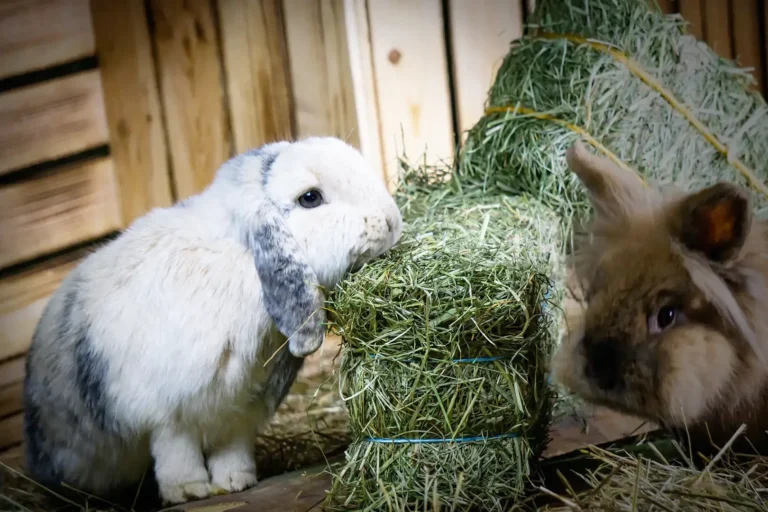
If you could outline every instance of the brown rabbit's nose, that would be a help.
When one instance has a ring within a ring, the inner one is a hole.
[[[585,337],[584,344],[586,356],[586,364],[585,373],[588,378],[595,381],[600,389],[604,391],[609,391],[615,389],[620,382],[621,364],[622,359],[619,344],[616,339],[609,339],[593,340]]]

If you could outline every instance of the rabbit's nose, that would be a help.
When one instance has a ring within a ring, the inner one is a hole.
[[[595,381],[600,389],[604,391],[609,391],[617,388],[620,382],[621,368],[621,351],[618,341],[614,339],[609,339],[595,340],[585,339],[584,344],[586,355],[586,373],[587,377]]]

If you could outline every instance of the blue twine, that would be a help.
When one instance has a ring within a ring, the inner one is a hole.
[[[474,436],[454,438],[425,438],[427,439],[419,438],[410,439],[408,438],[378,438],[370,437],[365,439],[366,441],[371,442],[389,444],[421,444],[444,443],[457,443],[483,441],[507,438],[519,438],[521,434],[515,433],[511,433],[492,436]]]

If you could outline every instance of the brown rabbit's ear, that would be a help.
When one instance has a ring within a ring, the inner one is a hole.
[[[726,183],[719,183],[687,196],[682,200],[674,210],[670,220],[672,232],[687,249],[702,254],[712,261],[724,262],[737,256],[745,241],[751,225],[751,205],[747,192],[740,187]]]
[[[569,149],[566,154],[566,161],[569,168],[576,175],[589,192],[590,198],[596,213],[600,216],[618,219],[628,216],[636,209],[646,205],[649,197],[650,190],[646,188],[640,177],[630,171],[621,168],[608,158],[596,156],[590,153],[581,142],[577,141]]]

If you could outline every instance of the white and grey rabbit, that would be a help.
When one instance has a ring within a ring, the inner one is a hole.
[[[306,356],[320,348],[325,335],[324,294],[349,272],[387,251],[398,242],[402,229],[401,214],[382,180],[355,149],[334,137],[313,137],[294,142],[278,142],[244,153],[223,164],[208,189],[171,207],[152,210],[76,267],[52,297],[39,323],[28,356],[24,389],[26,466],[36,480],[55,486],[62,482],[81,490],[103,495],[137,484],[152,465],[162,501],[177,503],[223,491],[237,492],[257,483],[252,440],[284,398]]]

